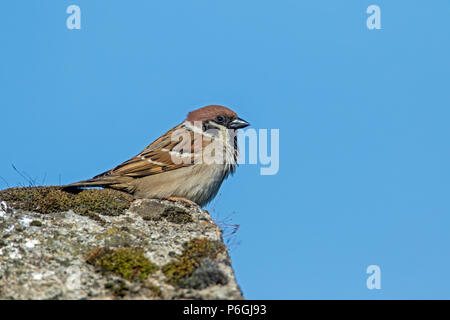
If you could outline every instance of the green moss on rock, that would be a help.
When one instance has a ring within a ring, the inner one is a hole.
[[[154,297],[161,297],[162,295],[161,289],[155,285],[151,283],[146,283],[142,286],[146,289],[150,290],[150,291]]]
[[[161,217],[165,218],[167,221],[178,224],[183,224],[193,222],[192,216],[185,210],[181,208],[175,207],[170,207],[165,209],[163,213],[162,212]]]
[[[42,227],[40,226],[42,226],[42,222],[38,220],[33,220],[30,224],[30,226]]]
[[[159,221],[164,220],[168,221],[172,223],[181,224],[189,223],[194,221],[191,215],[187,209],[180,207],[176,206],[172,203],[162,203],[154,201],[146,201],[137,206],[133,207],[132,210],[140,215],[144,220],[153,221]]]
[[[71,209],[75,212],[84,215],[92,217],[97,220],[97,214],[106,215],[119,215],[129,208],[133,198],[132,196],[118,191],[107,189],[90,189],[82,190],[76,193],[67,192],[60,187],[27,187],[25,188],[11,188],[0,191],[0,200],[7,201],[11,207],[28,211],[40,212],[46,214],[66,211]]]
[[[103,248],[97,248],[91,251],[86,257],[87,262],[99,268],[102,273],[113,273],[118,275],[127,280],[133,281],[146,279],[148,275],[156,271],[158,267],[146,258],[142,249],[138,248],[118,248],[114,249],[105,247]]]
[[[222,272],[217,262],[213,261],[208,258],[204,258],[201,262],[199,267],[195,269],[193,273],[189,276],[185,278],[180,282],[179,286],[183,288],[190,288],[200,290],[205,288],[211,285],[225,285],[228,283],[228,279],[226,275]]]
[[[213,260],[221,252],[225,251],[226,249],[224,244],[218,241],[214,241],[204,238],[196,238],[184,244],[184,249],[182,255],[177,258],[173,261],[163,266],[162,270],[166,277],[167,281],[174,286],[183,287],[187,280],[194,272],[198,268],[199,268],[203,260],[207,258]]]
[[[129,292],[129,288],[127,284],[126,284],[124,280],[117,279],[114,281],[112,281],[105,284],[105,288],[111,291],[111,293],[115,296],[120,297],[124,297]]]

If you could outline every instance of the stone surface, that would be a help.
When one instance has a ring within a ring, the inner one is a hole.
[[[34,193],[36,188],[19,188],[0,191],[0,299],[242,299],[242,294],[236,282],[227,249],[223,242],[221,230],[213,221],[209,213],[197,206],[181,202],[172,202],[165,200],[130,200],[129,208],[110,215],[106,212],[94,212],[83,207],[82,200],[74,198],[78,206],[63,211],[51,201],[61,202],[59,196],[76,197],[58,189],[57,195],[41,187],[38,198]],[[40,206],[29,201],[45,201],[45,213],[38,212]],[[103,197],[104,190],[91,191]]]

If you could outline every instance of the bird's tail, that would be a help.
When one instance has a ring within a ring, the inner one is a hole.
[[[133,179],[130,177],[125,177],[110,175],[99,175],[91,179],[79,181],[68,185],[63,186],[63,189],[70,191],[76,190],[81,188],[100,187],[105,188],[109,188],[130,193],[133,193],[134,187],[132,183],[130,183]]]
[[[64,187],[69,188],[73,188],[92,187],[107,187],[112,185],[116,183],[111,180],[107,179],[104,179],[95,178],[86,180],[79,181],[65,186]]]

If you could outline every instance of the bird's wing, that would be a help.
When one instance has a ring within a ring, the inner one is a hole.
[[[184,127],[180,124],[169,131],[148,146],[140,153],[134,157],[124,162],[111,170],[94,177],[94,179],[112,175],[127,176],[136,178],[160,173],[169,171],[194,164],[194,160],[195,154],[199,152],[198,148],[194,148],[194,136],[192,131]]]

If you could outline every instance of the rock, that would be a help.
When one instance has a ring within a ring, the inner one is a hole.
[[[57,187],[36,187],[32,188],[14,188],[0,191],[0,299],[243,299],[241,291],[237,284],[226,247],[223,242],[221,229],[215,224],[208,212],[197,206],[186,203],[152,199],[135,200],[129,195],[109,190],[92,189],[69,193]]]

